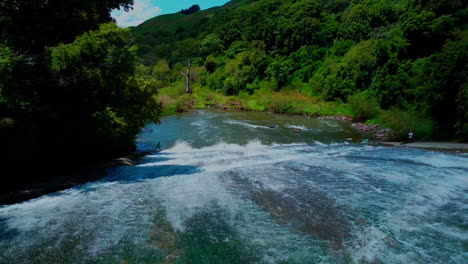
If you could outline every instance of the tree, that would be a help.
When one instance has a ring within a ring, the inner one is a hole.
[[[116,8],[130,9],[134,0],[85,0],[81,1],[41,0],[13,0],[0,2],[0,136],[1,142],[0,160],[5,170],[16,172],[14,179],[22,184],[43,174],[51,176],[64,170],[90,161],[107,159],[126,153],[136,147],[132,140],[146,122],[157,121],[160,109],[155,97],[155,84],[153,80],[134,76],[135,50],[132,44],[134,40],[129,30],[120,30],[115,24],[98,25],[113,21],[109,11]],[[51,167],[51,162],[57,165]]]
[[[220,63],[213,55],[209,55],[206,59],[204,65],[206,70],[210,73],[214,73],[216,69]]]
[[[164,60],[159,60],[155,66],[153,67],[152,72],[153,77],[159,82],[161,86],[165,86],[169,84],[172,80],[173,76],[172,71],[167,61],[163,59]]]
[[[54,46],[61,42],[68,43],[72,42],[76,36],[92,29],[97,29],[99,24],[106,23],[112,21],[110,14],[111,10],[118,8],[122,8],[126,10],[130,9],[134,0],[74,0],[70,1],[56,0],[12,0],[10,1],[1,1],[0,6],[0,25],[0,36],[18,50],[25,51],[36,54],[42,52],[45,46]]]
[[[73,120],[80,120],[79,125],[91,134],[84,133],[76,139],[84,145],[91,147],[102,144],[116,152],[133,145],[134,138],[141,128],[148,122],[158,122],[160,107],[156,99],[156,85],[153,81],[134,76],[135,66],[135,49],[130,45],[132,36],[129,30],[119,28],[113,23],[101,25],[99,30],[86,33],[80,36],[71,44],[62,44],[49,50],[51,68],[59,82],[61,89],[66,91],[61,99],[67,99],[68,109],[65,109]]]
[[[292,69],[292,63],[288,60],[275,59],[269,66],[268,66],[265,73],[269,78],[274,79],[278,82],[279,88],[284,85],[288,82],[288,78]]]
[[[187,71],[184,73],[181,74],[185,77],[185,93],[188,94],[192,94],[192,86],[191,69],[191,64],[190,59],[187,64]]]
[[[222,51],[224,47],[222,40],[219,38],[217,34],[209,34],[202,40],[200,50],[202,54],[202,55],[206,56],[210,54],[215,54]]]
[[[198,5],[195,5],[191,6],[191,7],[187,9],[183,9],[180,11],[178,12],[185,15],[189,15],[197,12],[200,11],[200,6]]]

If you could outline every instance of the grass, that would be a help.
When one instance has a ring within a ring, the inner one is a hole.
[[[183,105],[191,105],[191,108],[202,109],[211,106],[218,106],[229,109],[233,109],[284,114],[298,114],[312,116],[325,116],[323,115],[338,116],[343,115],[348,116],[352,116],[351,110],[348,104],[335,102],[326,102],[317,97],[304,94],[297,91],[281,91],[277,92],[269,90],[259,90],[252,94],[242,93],[237,96],[227,96],[198,85],[194,85],[194,94],[185,96],[182,82],[178,82],[159,91],[159,101],[163,104],[164,110],[163,115],[170,115],[182,111],[189,110],[180,106]]]
[[[410,111],[406,111],[398,109],[392,109],[388,110],[380,110],[378,115],[375,117],[366,121],[365,124],[378,124],[384,127],[392,129],[392,138],[396,140],[406,140],[408,136],[409,131],[412,130],[415,136],[415,139],[420,141],[425,140],[431,140],[433,136],[434,126],[433,122],[428,118],[419,114]]]
[[[392,128],[395,139],[407,139],[407,137],[409,130],[413,131],[416,140],[430,140],[432,137],[434,126],[432,121],[424,116],[410,111],[405,111],[397,109],[391,109],[386,111],[382,111],[380,115],[379,114],[380,123],[387,127]]]

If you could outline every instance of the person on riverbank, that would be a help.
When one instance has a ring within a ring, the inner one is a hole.
[[[411,129],[408,134],[408,142],[411,143],[414,141],[414,134]]]

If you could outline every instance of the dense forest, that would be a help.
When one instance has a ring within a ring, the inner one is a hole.
[[[394,129],[396,138],[405,136],[411,128],[419,139],[451,139],[468,140],[468,59],[467,2],[460,0],[278,0],[244,1],[236,0],[222,7],[205,10],[189,16],[169,15],[154,18],[132,29],[139,45],[140,64],[139,71],[159,79],[163,103],[177,111],[187,105],[202,107],[219,99],[219,94],[230,96],[224,102],[243,109],[287,113],[299,113],[311,115],[328,113],[314,108],[314,103],[335,108],[351,108],[338,113],[347,113],[362,121],[379,123]],[[175,92],[183,78],[180,74],[189,59],[193,63],[199,92],[190,97]]]
[[[132,0],[80,1],[45,0],[0,1],[0,157],[3,175],[13,184],[24,184],[43,175],[50,177],[66,168],[83,166],[85,162],[101,161],[121,155],[134,149],[134,139],[140,128],[148,122],[157,122],[160,108],[156,100],[156,85],[149,80],[135,75],[136,49],[130,30],[117,27],[112,21],[110,10],[117,8],[131,9]],[[11,187],[4,178],[1,189]]]

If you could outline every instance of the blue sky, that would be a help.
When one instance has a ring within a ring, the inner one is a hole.
[[[135,26],[147,20],[148,19],[159,15],[173,13],[180,11],[181,9],[185,9],[195,4],[200,5],[201,9],[206,9],[215,6],[220,6],[228,2],[230,0],[134,0],[134,9],[129,12],[126,12],[122,10],[114,10],[111,15],[116,19],[118,26],[124,27]]]

